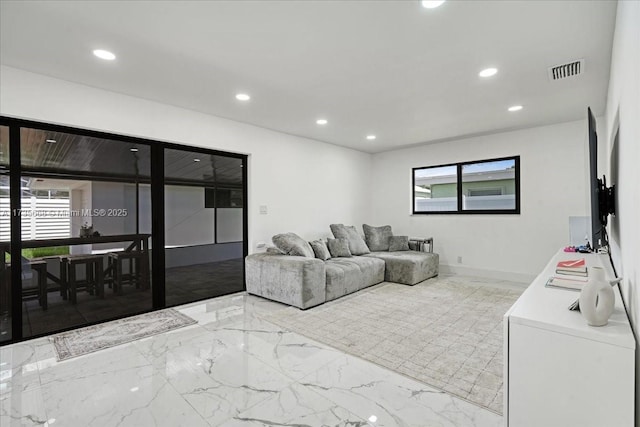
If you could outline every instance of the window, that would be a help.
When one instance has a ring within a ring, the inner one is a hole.
[[[495,188],[479,189],[475,189],[471,188],[467,190],[467,196],[499,196],[503,194],[503,188]]]
[[[414,169],[414,212],[455,212],[458,208],[458,176],[456,164],[444,166]]]
[[[501,213],[520,214],[519,173],[519,156],[417,168],[413,169],[413,214],[448,213]]]
[[[241,189],[223,189],[205,188],[205,208],[243,208],[243,194]]]

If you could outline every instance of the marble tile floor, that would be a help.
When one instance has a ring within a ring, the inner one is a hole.
[[[386,369],[344,353],[259,319],[258,315],[283,309],[283,305],[240,293],[179,307],[180,311],[198,320],[198,324],[62,362],[56,362],[53,347],[46,337],[0,348],[0,423],[1,427],[18,426],[136,426],[306,426],[442,426],[497,427],[503,422],[500,416]]]

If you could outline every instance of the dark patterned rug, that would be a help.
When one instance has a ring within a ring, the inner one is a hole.
[[[62,361],[143,338],[172,330],[197,323],[197,321],[173,309],[166,309],[101,324],[62,333],[51,337],[56,352],[57,360]]]

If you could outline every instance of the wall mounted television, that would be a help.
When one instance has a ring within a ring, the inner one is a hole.
[[[606,231],[606,227],[609,214],[615,214],[615,185],[607,187],[606,182],[606,178],[603,174],[602,179],[598,178],[597,164],[598,142],[596,123],[595,119],[590,108],[588,108],[588,129],[589,151],[589,158],[590,172],[588,185],[590,193],[591,225],[591,245],[593,250],[596,251],[602,247],[608,246]]]

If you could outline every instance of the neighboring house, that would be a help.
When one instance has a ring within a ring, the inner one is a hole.
[[[21,204],[21,235],[23,240],[62,238],[70,237],[71,229],[70,198],[69,191],[49,190],[40,190],[30,187],[27,179],[23,184]],[[10,210],[9,189],[8,185],[0,187],[0,241],[10,241]]]
[[[463,174],[462,198],[463,208],[468,209],[506,209],[513,208],[515,201],[515,171],[512,167],[504,170],[496,171],[486,171],[467,173]],[[455,210],[457,203],[457,174],[447,174],[447,175],[415,177],[415,195],[417,211],[432,211]]]

